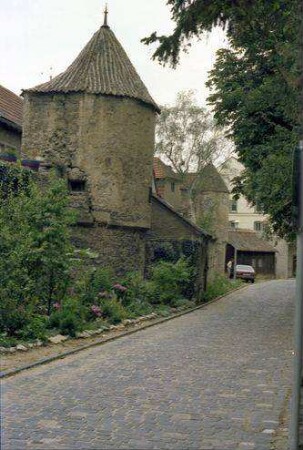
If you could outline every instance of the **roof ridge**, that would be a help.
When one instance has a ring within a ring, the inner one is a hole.
[[[94,94],[109,95],[131,98],[142,102],[152,107],[159,113],[159,108],[151,96],[124,49],[116,37],[113,31],[108,27],[102,26],[94,34],[73,62],[68,67],[66,70],[49,81],[30,89],[26,89],[22,92],[45,93],[54,93],[83,92]]]

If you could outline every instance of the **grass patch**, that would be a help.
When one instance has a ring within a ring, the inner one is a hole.
[[[243,285],[245,283],[241,280],[231,280],[222,275],[217,275],[211,284],[210,282],[209,285],[204,295],[203,300],[205,302],[207,302],[211,300],[226,294],[231,291]]]

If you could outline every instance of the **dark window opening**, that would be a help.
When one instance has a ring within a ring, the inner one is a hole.
[[[175,184],[173,181],[171,184],[171,191],[174,192],[175,192]]]
[[[86,189],[86,182],[83,180],[69,180],[69,190],[72,192],[84,192]]]
[[[263,226],[262,222],[256,221],[254,223],[254,230],[257,231],[261,231],[263,230]]]
[[[238,209],[237,200],[233,199],[230,202],[230,211],[233,212],[237,212]]]

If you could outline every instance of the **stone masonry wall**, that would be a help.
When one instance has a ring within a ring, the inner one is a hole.
[[[75,93],[66,95],[32,94],[25,94],[24,117],[24,128],[22,146],[24,153],[32,158],[40,156],[53,163],[60,164],[70,171],[76,169],[82,171],[86,178],[86,189],[90,196],[91,209],[95,221],[101,223],[133,227],[150,228],[151,210],[149,201],[152,173],[152,165],[154,144],[155,113],[151,108],[131,99],[97,95]]]
[[[168,244],[173,246],[176,250],[177,246],[181,252],[186,256],[193,256],[193,260],[196,268],[195,296],[200,299],[206,287],[207,279],[207,270],[209,238],[203,235],[190,224],[185,221],[177,214],[154,197],[152,199],[152,225],[151,229],[147,234],[147,255],[146,262],[147,268],[154,256],[154,252],[157,247]]]
[[[209,259],[209,278],[212,279],[216,273],[221,274],[225,274],[225,264],[226,246],[228,239],[228,225],[229,203],[229,194],[221,192],[207,192],[198,194],[194,201],[195,212],[197,224],[204,228],[207,223],[208,226],[207,231],[216,238],[216,241],[211,245]]]
[[[145,262],[145,231],[136,229],[115,227],[109,227],[98,225],[89,227],[79,226],[74,227],[72,232],[73,242],[78,248],[90,249],[98,254],[97,258],[92,260],[91,263],[98,266],[106,268],[112,268],[117,275],[123,275],[128,272],[137,271],[143,273]]]
[[[0,124],[0,143],[1,147],[4,145],[4,149],[1,148],[1,152],[2,150],[5,152],[5,147],[10,148],[16,149],[17,154],[20,153],[21,147],[21,132],[16,131],[5,127]]]

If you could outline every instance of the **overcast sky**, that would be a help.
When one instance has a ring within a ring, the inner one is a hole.
[[[0,84],[19,94],[23,88],[28,88],[49,80],[50,74],[54,76],[65,70],[97,30],[103,22],[103,13],[105,2],[101,0],[0,0],[1,11],[0,48],[1,59],[0,68]],[[161,34],[169,33],[173,28],[173,24],[170,20],[170,12],[165,0],[108,0],[109,24],[130,58],[154,99],[161,105],[173,103],[178,91],[191,89],[196,90],[199,103],[205,105],[208,92],[204,85],[209,71],[214,63],[216,50],[227,45],[222,30],[217,30],[192,46],[189,54],[183,54],[180,66],[175,70],[162,66],[151,60],[152,49],[142,44],[139,40],[155,31]]]

